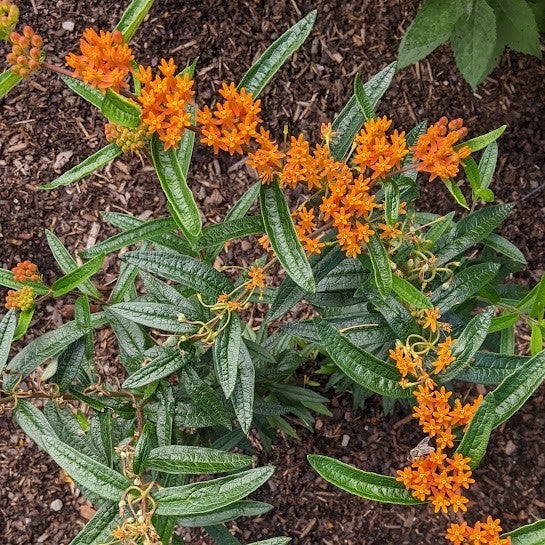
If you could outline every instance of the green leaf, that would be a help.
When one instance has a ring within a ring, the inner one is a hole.
[[[488,247],[499,253],[503,254],[513,261],[522,265],[526,265],[527,261],[521,251],[513,244],[501,236],[494,233],[490,233],[483,242]]]
[[[394,226],[397,221],[399,216],[400,196],[398,184],[392,181],[386,184],[384,195],[384,211],[386,223],[391,226]]]
[[[146,463],[148,468],[168,473],[181,473],[190,475],[219,473],[239,470],[252,464],[255,460],[250,456],[224,452],[226,451],[200,447],[173,445],[156,448],[152,450]]]
[[[110,88],[108,88],[101,105],[101,112],[109,121],[117,125],[129,128],[134,128],[138,127],[141,121],[141,109],[135,102],[117,93]]]
[[[456,451],[464,456],[471,459],[469,464],[473,471],[478,466],[486,451],[491,433],[495,426],[496,413],[495,412],[496,404],[493,392],[489,392],[486,396],[477,409],[470,422]]]
[[[177,517],[177,523],[181,526],[195,528],[220,524],[231,521],[243,516],[257,516],[270,511],[273,507],[269,504],[257,501],[247,501],[243,500],[238,502],[231,504],[226,507],[200,515],[196,515],[188,517]]]
[[[101,109],[104,96],[97,88],[94,88],[87,84],[75,78],[61,74],[61,80],[73,91],[85,100],[99,109]]]
[[[35,311],[36,306],[30,307],[30,309],[20,312],[13,338],[14,341],[18,340],[23,337],[26,333],[29,327]]]
[[[133,459],[133,473],[136,475],[140,474],[147,466],[147,462],[153,447],[155,432],[153,424],[149,422],[146,422],[136,444]]]
[[[128,7],[124,11],[118,24],[116,25],[115,30],[119,30],[123,34],[124,42],[128,42],[132,37],[138,28],[153,4],[154,0],[132,0]]]
[[[241,343],[242,330],[240,320],[236,313],[228,313],[222,320],[219,325],[220,331],[213,346],[213,357],[217,376],[226,398],[230,397],[234,389],[237,377],[238,369],[238,362]]]
[[[242,472],[232,475],[208,481],[189,484],[187,485],[162,489],[153,495],[156,502],[158,515],[169,515],[188,516],[213,511],[238,501],[245,497],[259,487],[268,480],[274,471],[274,467],[263,467]]]
[[[496,332],[501,331],[515,324],[519,321],[520,317],[520,313],[509,313],[505,311],[503,315],[495,317],[492,320],[487,333],[492,333]]]
[[[156,429],[157,443],[159,447],[164,446],[169,446],[172,441],[172,433],[174,428],[174,424],[176,407],[175,399],[170,384],[159,383],[156,393],[157,401],[158,399],[156,417]]]
[[[452,179],[446,179],[442,180],[445,186],[458,204],[464,208],[469,209],[466,199],[459,187]]]
[[[113,305],[124,300],[133,300],[136,296],[135,280],[139,272],[138,268],[131,264],[122,261],[119,268],[119,273],[115,284],[110,294],[110,300]],[[138,249],[142,251],[149,251],[151,246],[146,240]]]
[[[283,537],[278,537],[270,538],[268,539],[250,543],[249,545],[287,545],[291,540],[291,538],[282,536]]]
[[[354,82],[354,94],[363,114],[365,121],[368,121],[376,117],[370,100],[365,91],[365,88],[362,82],[359,74],[356,75]]]
[[[101,254],[99,255],[55,281],[51,287],[53,293],[53,297],[59,297],[69,292],[98,272],[102,266],[105,256]]]
[[[46,230],[46,238],[52,254],[63,273],[68,274],[72,272],[78,268],[78,264],[62,243],[53,232]],[[95,286],[88,280],[84,280],[77,288],[83,293],[95,299],[100,299],[101,295]]]
[[[437,222],[432,225],[426,235],[426,249],[432,248],[434,243],[444,234],[454,226],[454,222],[452,220],[455,214],[453,211],[443,216]]]
[[[0,269],[0,285],[13,289],[18,290],[25,286],[31,286],[34,290],[37,295],[44,295],[49,293],[49,288],[42,283],[32,282],[27,281],[23,283],[17,282],[13,279],[13,272],[5,269]]]
[[[132,372],[136,370],[145,356],[144,355],[146,344],[146,338],[140,326],[134,322],[129,320],[118,314],[109,307],[105,307],[104,312],[115,335],[119,348],[121,361],[126,366],[128,370]]]
[[[163,144],[154,133],[151,142],[151,150],[154,166],[162,188],[168,201],[174,220],[189,241],[194,244],[201,235],[202,226],[200,212],[192,193],[187,183],[187,178],[175,149],[164,150]]]
[[[121,259],[155,274],[177,282],[201,294],[206,301],[214,303],[222,292],[231,293],[233,286],[226,276],[206,264],[187,256],[163,252],[136,252],[123,253]]]
[[[530,313],[530,317],[540,320],[544,319],[545,307],[545,275],[543,275],[539,283],[536,287],[537,288],[535,296],[532,307]]]
[[[477,164],[473,157],[470,156],[464,159],[464,170],[467,178],[474,193],[476,193],[480,190],[481,186],[481,182],[479,169]]]
[[[511,545],[542,545],[545,541],[545,519],[541,519],[531,524],[520,527],[510,532],[501,535],[501,538],[505,539],[509,537],[511,538]]]
[[[68,185],[90,174],[106,165],[121,154],[122,150],[116,144],[111,143],[89,157],[82,162],[48,184],[39,187],[39,189],[46,190]]]
[[[470,0],[466,3],[468,10],[460,16],[450,36],[450,40],[457,67],[473,89],[490,73],[490,60],[494,56],[496,40],[496,18],[493,11],[485,0]]]
[[[543,335],[541,327],[538,323],[533,323],[531,326],[530,349],[530,352],[532,356],[536,355],[544,348],[543,343]]]
[[[7,312],[0,323],[0,374],[1,374],[7,361],[17,323],[17,316],[15,310],[12,309]]]
[[[369,299],[378,312],[382,315],[398,339],[404,339],[410,335],[419,333],[420,329],[414,318],[404,306],[393,296],[384,299],[377,294],[369,294]]]
[[[474,359],[467,368],[463,369],[457,377],[457,379],[480,384],[498,384],[514,372],[530,358],[526,357],[487,352],[476,352]]]
[[[397,369],[392,365],[377,358],[371,354],[353,344],[325,320],[315,319],[314,322],[321,339],[322,344],[333,361],[345,374],[358,384],[374,392],[391,397],[408,398],[412,396],[411,391],[407,389],[403,389],[399,383],[401,377]]]
[[[392,281],[392,289],[401,299],[410,305],[418,309],[432,309],[433,306],[430,300],[418,289],[406,280],[393,274]]]
[[[311,268],[294,227],[288,206],[284,195],[276,180],[269,185],[261,187],[260,196],[261,211],[265,229],[275,254],[279,261],[293,281],[306,291],[313,293],[315,289],[315,283]]]
[[[367,245],[371,262],[372,271],[375,285],[383,298],[387,298],[392,289],[392,271],[388,254],[384,246],[377,235],[375,233],[370,239]]]
[[[253,419],[253,415],[255,383],[255,369],[249,352],[244,341],[240,345],[240,350],[238,362],[238,373],[234,389],[230,398],[232,405],[241,427],[246,435],[249,433]]]
[[[80,533],[71,541],[69,545],[98,545],[108,541],[114,528],[123,523],[122,519],[119,515],[119,506],[115,503],[111,503],[107,502],[102,505]]]
[[[425,0],[413,21],[404,35],[400,44],[398,55],[399,69],[415,63],[425,57],[443,43],[447,41],[462,13],[462,6],[460,0]]]
[[[334,459],[326,456],[310,454],[307,458],[312,467],[327,481],[348,492],[363,498],[378,502],[411,505],[421,504],[422,502],[413,497],[410,491],[406,489],[404,485],[393,477],[363,471]]]
[[[455,151],[456,151],[463,147],[469,147],[472,153],[480,150],[486,147],[490,144],[494,142],[502,135],[506,128],[506,125],[504,125],[490,132],[461,143],[453,147]]]
[[[65,391],[76,377],[86,359],[85,356],[86,343],[83,339],[79,339],[72,344],[57,357],[57,369],[52,379],[59,387],[61,391]]]
[[[495,170],[498,156],[498,146],[496,142],[493,142],[486,146],[478,165],[479,172],[481,183],[480,189],[483,190],[489,187]]]
[[[208,534],[213,538],[214,542],[218,545],[242,545],[240,541],[232,535],[226,527],[222,524],[211,526],[207,526],[205,529]]]
[[[263,222],[260,216],[248,216],[240,218],[226,221],[208,226],[204,230],[202,238],[200,238],[198,244],[199,248],[214,247],[221,245],[222,249],[225,243],[231,240],[245,237],[251,235],[259,235],[264,233],[264,227]]]
[[[0,75],[0,98],[4,97],[14,86],[22,80],[22,77],[17,74],[16,75],[10,67]]]
[[[160,354],[154,358],[128,377],[123,384],[123,388],[139,388],[147,385],[159,379],[164,378],[177,371],[187,364],[189,359],[183,355],[175,348],[171,347],[162,350]]]
[[[316,18],[316,10],[309,13],[301,20],[289,29],[281,36],[262,54],[258,60],[246,73],[239,84],[238,89],[243,88],[252,93],[254,98],[257,97],[262,90],[293,52],[297,50],[310,34]]]
[[[540,48],[540,38],[535,16],[527,1],[523,0],[487,0],[495,13],[497,20],[498,34],[505,45],[516,51],[532,55],[542,59]]]

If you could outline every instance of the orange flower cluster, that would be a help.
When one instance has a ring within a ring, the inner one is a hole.
[[[106,124],[104,128],[107,141],[114,143],[121,148],[124,153],[137,151],[145,145],[147,133],[147,128],[142,124],[136,128],[128,128],[110,122]]]
[[[202,127],[202,137],[201,142],[214,149],[214,153],[218,153],[220,149],[233,155],[234,153],[243,154],[243,146],[247,146],[252,140],[259,137],[268,149],[273,148],[273,156],[279,150],[274,151],[274,144],[270,140],[266,131],[258,133],[257,128],[261,120],[258,116],[261,110],[260,105],[260,100],[254,100],[252,95],[243,88],[239,91],[233,82],[229,85],[223,83],[219,93],[225,101],[216,103],[216,107],[213,112],[206,106],[197,112],[197,121]],[[262,157],[257,161],[264,161]]]
[[[257,288],[264,289],[267,276],[263,268],[256,266],[252,266],[248,271],[248,275],[249,281],[247,282],[247,286],[251,291]]]
[[[255,136],[255,142],[259,145],[255,152],[248,152],[248,164],[256,170],[263,183],[268,183],[272,181],[275,174],[278,174],[282,166],[282,160],[286,155],[279,151],[278,143],[270,138],[270,132],[261,127],[259,134]]]
[[[319,254],[324,246],[324,243],[320,242],[320,236],[312,238],[311,236],[317,225],[315,221],[315,214],[314,209],[308,209],[304,206],[302,206],[292,214],[295,220],[295,228],[304,250],[309,255],[314,253]]]
[[[150,137],[155,132],[164,144],[165,150],[178,145],[187,127],[191,126],[191,114],[187,109],[188,104],[192,104],[194,92],[192,88],[194,82],[187,73],[180,75],[175,75],[176,69],[173,59],[166,60],[162,59],[159,68],[162,76],[157,75],[153,78],[151,68],[140,66],[136,76],[143,86],[139,100],[142,106],[142,122],[147,126],[147,133]]]
[[[18,282],[23,282],[27,281],[34,282],[41,282],[41,276],[39,273],[37,265],[27,260],[23,262],[19,262],[12,270],[13,274],[13,279]]]
[[[123,34],[117,30],[110,32],[101,31],[97,33],[93,28],[86,28],[79,43],[82,55],[69,54],[64,60],[74,71],[73,77],[80,79],[94,88],[98,88],[104,94],[109,87],[117,92],[130,86],[124,81],[127,75],[133,71],[131,63],[134,57],[129,46],[123,42]]]
[[[463,159],[468,157],[472,150],[467,146],[463,146],[456,151],[453,146],[467,134],[467,128],[463,127],[463,119],[456,119],[449,122],[446,117],[442,117],[438,122],[428,128],[427,132],[419,137],[415,146],[410,148],[414,158],[421,162],[415,167],[419,171],[430,173],[429,182],[438,177],[445,180],[455,177],[459,171],[459,165],[463,163]]]
[[[18,290],[9,290],[7,295],[5,304],[5,308],[9,310],[12,309],[18,309],[22,311],[28,311],[33,307],[35,299],[35,293],[33,288],[29,286],[25,286]]]
[[[7,40],[14,29],[19,19],[19,9],[13,4],[8,0],[0,0],[0,40]]]
[[[371,179],[382,178],[386,177],[392,170],[395,167],[399,168],[403,159],[409,152],[407,148],[404,131],[400,133],[396,130],[388,137],[386,134],[391,125],[392,121],[385,117],[372,119],[365,123],[364,127],[355,139],[356,149],[353,161],[356,167],[363,173],[368,169],[372,170]]]
[[[42,62],[42,53],[43,39],[29,26],[24,26],[22,35],[12,31],[9,37],[12,47],[12,51],[5,57],[11,66],[12,71],[22,77],[26,77],[31,73],[39,70]]]
[[[511,545],[511,537],[501,538],[500,533],[502,530],[499,519],[494,519],[489,515],[485,522],[478,521],[473,527],[468,526],[466,522],[459,524],[452,524],[447,528],[446,539],[452,542],[453,545]]]

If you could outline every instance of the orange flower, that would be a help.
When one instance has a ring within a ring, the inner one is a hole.
[[[259,146],[256,151],[248,153],[248,164],[256,170],[260,179],[265,183],[272,181],[274,175],[278,173],[282,166],[282,159],[286,155],[279,151],[278,145],[274,140],[270,139],[270,132],[261,127],[260,132],[255,138]]]
[[[9,290],[7,295],[5,304],[5,308],[9,310],[12,309],[18,309],[22,311],[27,311],[31,309],[34,305],[35,297],[35,293],[33,288],[29,286],[25,286],[18,290]]]
[[[455,357],[452,356],[452,352],[451,348],[456,341],[452,339],[449,335],[442,344],[441,342],[437,345],[439,348],[436,353],[438,358],[431,364],[434,370],[435,374],[439,373],[455,361]]]
[[[488,516],[486,522],[477,521],[473,527],[469,526],[464,522],[461,524],[452,524],[448,527],[447,532],[445,537],[455,545],[511,545],[511,537],[500,538],[501,527],[499,518],[495,520]]]
[[[104,93],[110,88],[117,92],[130,86],[124,81],[126,76],[133,71],[131,63],[134,57],[129,46],[123,42],[123,37],[121,32],[117,30],[110,32],[101,31],[97,33],[93,28],[86,28],[80,43],[81,55],[70,54],[65,58],[66,62],[74,71],[73,77],[80,79]]]
[[[23,262],[19,262],[12,270],[13,274],[13,279],[18,282],[24,282],[28,281],[33,282],[41,282],[41,277],[37,265],[27,260]]]
[[[253,289],[257,288],[264,289],[267,276],[262,267],[254,266],[249,269],[248,274],[250,280],[246,283],[249,289]]]
[[[425,319],[422,325],[423,329],[430,329],[433,334],[437,331],[438,321],[440,317],[439,308],[435,307],[434,309],[424,309]]]
[[[307,209],[304,205],[298,210],[294,211],[292,215],[296,221],[295,228],[303,248],[308,255],[315,253],[319,254],[325,245],[319,241],[319,237],[313,237],[313,231],[316,227],[316,224],[314,220],[314,209]]]
[[[31,73],[37,71],[40,67],[43,60],[42,53],[43,39],[29,26],[25,26],[22,35],[12,31],[9,37],[12,47],[12,51],[5,57],[11,66],[12,71],[22,77],[26,77]]]

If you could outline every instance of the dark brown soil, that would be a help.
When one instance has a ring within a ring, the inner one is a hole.
[[[278,138],[285,124],[316,139],[321,122],[331,120],[350,96],[356,71],[366,79],[394,60],[400,37],[415,13],[416,4],[394,0],[348,2],[279,0],[214,2],[210,0],[169,1],[157,2],[137,37],[138,60],[156,65],[160,56],[173,56],[180,67],[198,56],[197,83],[199,102],[209,102],[222,80],[238,81],[255,58],[282,32],[313,8],[319,9],[316,26],[308,40],[263,93],[264,120]],[[24,258],[35,261],[49,281],[60,274],[45,245],[44,229],[52,229],[74,253],[114,232],[98,217],[101,210],[127,211],[145,218],[165,215],[165,202],[151,168],[136,157],[124,156],[103,171],[72,186],[45,193],[35,189],[104,145],[103,118],[45,73],[13,90],[0,105],[0,267],[9,268]],[[281,534],[291,535],[294,544],[441,544],[446,521],[426,508],[403,508],[362,501],[336,490],[316,476],[304,459],[308,452],[327,454],[367,470],[392,474],[418,439],[413,423],[404,423],[405,412],[384,418],[376,399],[363,411],[351,411],[348,395],[333,399],[334,418],[321,420],[314,434],[299,429],[302,441],[280,440],[270,461],[279,468],[269,484],[253,496],[276,505],[275,511],[260,518],[239,521],[232,527],[243,543]],[[377,110],[393,117],[396,127],[407,130],[422,118],[463,117],[472,136],[506,123],[509,127],[500,142],[500,161],[493,185],[498,201],[518,203],[501,232],[520,247],[530,264],[518,281],[535,281],[545,270],[545,101],[544,90],[545,66],[539,60],[510,52],[475,94],[459,76],[448,48],[442,47],[424,62],[400,72]],[[58,468],[6,418],[0,419],[0,532],[6,545],[48,543],[67,544],[90,515],[88,505],[59,478]],[[545,391],[542,387],[522,410],[494,435],[471,492],[470,520],[489,514],[502,518],[506,530],[545,517]],[[85,27],[112,29],[121,13],[124,3],[20,1],[23,22],[33,25],[44,36],[51,61],[61,62]],[[197,147],[189,180],[209,222],[218,221],[252,181],[245,166]],[[438,185],[424,187],[422,208],[443,212],[452,205]],[[48,306],[37,313],[33,333],[48,330],[61,320],[60,307]],[[250,245],[242,248],[241,261],[252,258]],[[49,505],[57,498],[64,503],[58,514]],[[76,23],[73,33],[62,29],[64,20]],[[193,537],[191,543],[208,543],[204,538]],[[343,448],[343,435],[350,439]]]

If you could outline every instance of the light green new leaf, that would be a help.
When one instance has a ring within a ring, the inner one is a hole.
[[[213,356],[216,373],[220,384],[224,392],[226,398],[230,397],[235,387],[238,371],[238,364],[242,331],[240,319],[236,313],[229,313],[221,320],[219,328],[221,330],[214,343],[213,348]]]
[[[115,143],[111,143],[86,159],[82,162],[48,184],[39,187],[39,189],[46,190],[52,189],[61,186],[65,186],[77,181],[86,176],[103,167],[121,154],[122,150]]]
[[[466,199],[459,187],[452,179],[446,179],[442,180],[445,186],[458,204],[464,208],[469,209],[469,207]]]
[[[504,539],[510,537],[511,539],[511,545],[543,545],[545,542],[545,519],[541,519],[531,524],[520,527],[510,532],[500,535]]]
[[[404,68],[422,59],[447,40],[463,12],[462,3],[458,0],[425,0],[423,4],[403,37],[399,47],[398,58],[399,68]]]
[[[101,109],[104,96],[97,88],[94,88],[87,84],[75,78],[61,74],[62,81],[73,91],[85,100],[99,109]]]
[[[59,297],[69,292],[87,280],[99,271],[104,260],[105,256],[101,254],[97,256],[55,281],[51,287],[53,293],[53,297]]]
[[[506,128],[506,124],[496,129],[485,134],[463,142],[453,147],[455,151],[456,151],[463,147],[469,147],[472,153],[480,150],[486,147],[497,140],[503,133]]]
[[[36,308],[34,304],[30,309],[20,312],[19,315],[16,328],[13,337],[14,341],[18,340],[23,337],[26,333],[29,327],[35,312]]]
[[[14,86],[22,80],[21,76],[13,72],[14,71],[10,68],[0,74],[0,98],[4,97]]]
[[[15,310],[12,309],[7,312],[0,323],[0,374],[1,374],[7,361],[9,355],[9,351],[12,343],[17,323],[17,316]]]
[[[367,246],[371,263],[374,281],[381,296],[384,298],[388,297],[392,289],[393,276],[388,254],[384,246],[377,235],[375,234],[371,236]]]
[[[165,488],[152,495],[156,503],[158,515],[169,515],[188,516],[212,511],[238,501],[245,497],[266,482],[274,472],[274,467],[262,467],[238,473],[234,475],[177,487]]]
[[[511,313],[505,311],[502,315],[493,318],[490,325],[488,329],[488,333],[492,333],[504,330],[512,326],[518,322],[520,318],[520,314],[515,312]]]
[[[433,307],[431,301],[418,289],[406,280],[393,274],[392,281],[392,289],[399,297],[410,305],[418,309],[432,309]]]
[[[409,505],[414,505],[423,503],[412,496],[411,492],[400,482],[396,481],[394,477],[363,471],[332,458],[320,455],[308,455],[307,458],[310,464],[325,480],[350,493],[366,499],[379,502]]]
[[[109,121],[117,125],[129,128],[134,128],[138,127],[141,121],[141,109],[135,102],[117,93],[110,88],[108,88],[101,105],[101,112]]]
[[[297,50],[310,34],[316,18],[316,10],[309,13],[301,20],[289,29],[281,36],[262,54],[258,60],[246,73],[239,84],[238,89],[243,88],[252,93],[254,98],[257,97],[262,90],[293,52]]]
[[[306,291],[313,293],[315,289],[315,283],[310,265],[296,233],[286,199],[276,180],[269,185],[261,187],[260,198],[261,211],[266,232],[272,247],[277,258],[293,281]]]
[[[119,30],[123,34],[124,42],[128,42],[132,37],[145,17],[149,10],[153,4],[154,0],[132,0],[128,7],[124,11],[118,24],[116,25],[115,30]]]

